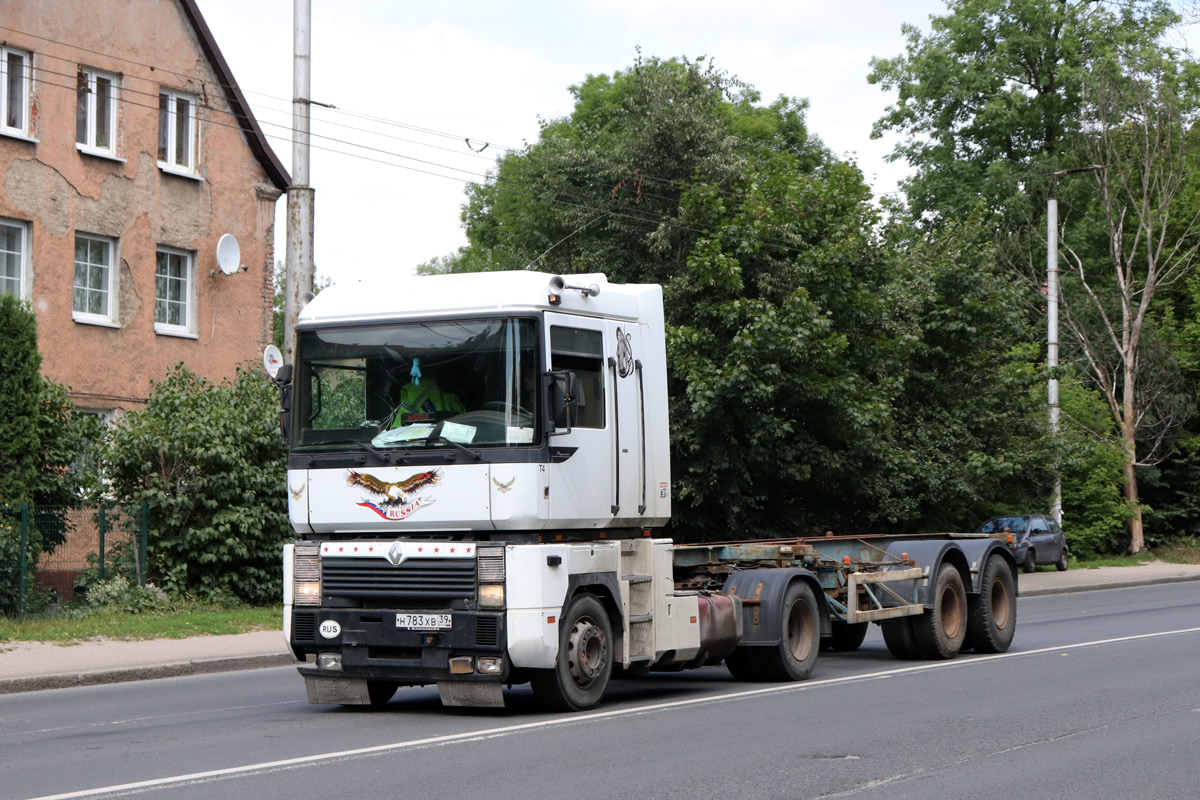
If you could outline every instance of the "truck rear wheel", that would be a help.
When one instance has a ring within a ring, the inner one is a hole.
[[[915,641],[921,656],[928,659],[942,660],[954,658],[961,648],[967,632],[967,622],[968,612],[965,589],[961,574],[953,564],[943,563],[939,569],[931,591],[932,607],[927,609],[924,614],[912,617],[912,628]]]
[[[906,660],[912,660],[918,658],[920,654],[914,636],[910,617],[902,617],[883,621],[880,625],[886,646],[895,658]]]
[[[611,625],[608,615],[600,601],[594,595],[583,593],[571,600],[561,617],[559,629],[559,652],[555,668],[534,671],[531,677],[531,684],[535,695],[542,704],[555,709],[575,711],[593,707],[601,701],[612,673]]]
[[[780,642],[769,645],[747,645],[737,647],[724,661],[735,679],[746,681],[798,681],[806,679],[812,673],[820,648],[820,625],[817,601],[812,589],[806,581],[798,580],[790,584],[784,594],[780,609]]]
[[[1008,564],[1002,556],[994,554],[985,562],[980,581],[980,594],[969,601],[967,636],[963,648],[972,647],[979,653],[999,653],[1008,651],[1014,636],[1017,616],[1016,583]]]

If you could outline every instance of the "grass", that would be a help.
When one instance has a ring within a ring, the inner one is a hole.
[[[1157,560],[1169,563],[1184,564],[1200,564],[1200,536],[1178,538],[1170,544],[1151,548],[1148,552],[1137,555],[1117,555],[1092,558],[1085,560],[1077,560],[1072,556],[1071,569],[1090,569],[1102,567],[1112,567],[1135,566]]]
[[[282,607],[246,607],[224,608],[216,606],[191,606],[180,610],[131,614],[102,609],[53,615],[32,616],[21,622],[0,617],[0,642],[19,640],[27,641],[70,642],[101,637],[125,640],[165,638],[185,638],[193,636],[231,634],[263,630],[281,630]]]

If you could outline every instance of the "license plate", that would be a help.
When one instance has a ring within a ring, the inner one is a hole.
[[[448,613],[398,613],[396,617],[396,627],[401,629],[418,630],[443,630],[452,628],[452,615]]]

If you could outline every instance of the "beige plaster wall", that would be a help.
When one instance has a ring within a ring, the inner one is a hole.
[[[274,209],[279,193],[250,149],[199,44],[175,0],[0,0],[7,45],[34,52],[32,136],[36,143],[0,135],[0,216],[32,222],[32,305],[37,313],[44,374],[70,386],[77,406],[92,408],[130,408],[142,404],[153,380],[161,379],[172,365],[182,360],[200,375],[218,381],[232,375],[238,362],[256,361],[270,339]],[[72,320],[74,238],[77,231],[117,238],[117,328]],[[117,161],[82,153],[75,146],[76,72],[81,65],[119,75]],[[196,253],[194,338],[164,335],[154,332],[155,255],[158,244]],[[197,96],[199,180],[168,174],[157,166],[158,94],[163,87]],[[236,236],[248,271],[228,276],[216,271],[215,247],[224,232]]]

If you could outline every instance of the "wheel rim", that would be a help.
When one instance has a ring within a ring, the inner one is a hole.
[[[802,603],[798,602],[793,604],[789,612],[787,624],[787,642],[790,652],[797,661],[804,662],[810,655],[813,644],[810,618],[807,607]]]
[[[1006,628],[1009,623],[1010,615],[1010,607],[1009,592],[1005,583],[998,579],[993,582],[991,589],[991,604],[993,621],[997,629],[1002,630]]]
[[[940,602],[942,627],[946,637],[952,640],[957,639],[962,632],[965,619],[964,611],[959,594],[955,589],[954,585],[948,583],[943,589]]]
[[[567,644],[568,656],[568,672],[573,683],[580,688],[588,688],[601,676],[608,658],[608,642],[603,630],[590,617],[583,617],[576,622],[571,631]]]

